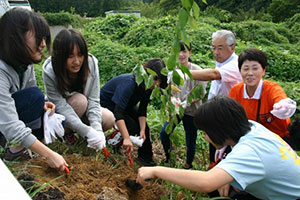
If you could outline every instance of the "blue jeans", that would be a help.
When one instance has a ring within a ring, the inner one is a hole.
[[[17,113],[18,113],[19,119],[20,120],[24,122],[26,126],[32,129],[32,133],[40,140],[44,138],[43,131],[43,122],[44,106],[45,102],[43,93],[39,88],[35,87],[30,87],[32,88],[27,88],[16,92],[12,94],[12,98],[14,99]]]
[[[192,163],[194,159],[196,148],[197,129],[194,124],[194,117],[188,115],[184,115],[180,120],[178,116],[178,123],[182,120],[186,136],[187,156],[186,163],[190,165],[192,165]],[[172,133],[176,126],[174,125],[171,133],[170,134],[166,134],[165,129],[168,124],[168,122],[165,122],[163,128],[161,129],[160,136],[161,140],[164,150],[166,157],[169,158],[170,141],[169,137],[170,135]]]

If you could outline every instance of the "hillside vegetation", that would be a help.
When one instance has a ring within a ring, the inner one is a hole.
[[[267,74],[265,78],[272,79],[282,84],[287,93],[300,103],[300,95],[298,92],[300,76],[300,72],[299,68],[300,62],[300,13],[283,23],[276,23],[250,20],[242,22],[231,22],[227,23],[211,17],[200,17],[196,29],[187,29],[192,41],[193,50],[192,61],[205,68],[210,67],[214,67],[214,61],[211,49],[211,36],[213,32],[219,29],[225,29],[232,30],[236,35],[238,42],[236,49],[237,54],[248,48],[258,48],[263,50],[268,56],[268,63]],[[136,64],[142,63],[150,58],[157,57],[167,59],[170,51],[174,35],[174,29],[176,21],[176,17],[168,16],[159,19],[139,18],[132,16],[115,15],[104,18],[99,18],[91,21],[85,25],[82,31],[89,45],[89,51],[97,57],[99,61],[99,65],[101,81],[103,83],[115,76],[119,74],[130,72]]]

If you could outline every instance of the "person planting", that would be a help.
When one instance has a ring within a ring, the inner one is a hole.
[[[92,55],[88,53],[88,49],[85,41],[81,33],[73,29],[62,29],[54,39],[52,56],[47,59],[43,65],[43,78],[45,85],[45,90],[48,98],[56,104],[57,112],[65,116],[66,120],[66,138],[72,143],[74,143],[76,139],[72,132],[74,131],[83,137],[87,137],[88,146],[97,150],[101,150],[106,144],[104,131],[113,127],[114,117],[110,111],[100,106],[100,95],[99,72],[97,59]]]
[[[155,164],[152,158],[153,155],[150,134],[150,130],[146,122],[147,110],[147,106],[150,100],[151,93],[156,85],[164,89],[167,85],[167,77],[161,74],[161,70],[166,67],[162,59],[151,59],[144,64],[145,71],[149,68],[157,74],[153,78],[153,85],[150,89],[146,89],[143,81],[139,86],[136,82],[136,74],[123,74],[115,77],[110,80],[102,87],[100,92],[101,98],[100,102],[102,106],[113,112],[116,119],[116,124],[123,138],[123,146],[130,155],[133,149],[133,144],[130,138],[130,135],[139,135],[144,141],[142,145],[138,150],[138,157],[142,164],[147,165],[155,165]]]
[[[235,100],[225,96],[216,96],[202,105],[196,112],[195,117],[195,123],[196,127],[203,131],[206,140],[219,149],[227,145],[232,146],[232,151],[220,162],[213,168],[207,172],[192,170],[175,169],[163,167],[143,167],[138,170],[137,182],[143,185],[146,184],[145,180],[153,178],[158,178],[172,182],[193,191],[204,192],[211,192],[217,188],[222,196],[228,196],[228,189],[230,184],[239,190],[243,190],[258,198],[263,199],[281,200],[284,199],[300,199],[300,159],[290,146],[281,138],[267,129],[259,123],[247,119],[246,113],[242,106]]]
[[[49,27],[45,19],[38,14],[21,8],[13,8],[5,13],[0,20],[0,114],[0,127],[2,146],[5,147],[6,139],[12,143],[16,143],[19,145],[12,147],[4,154],[3,159],[10,160],[21,157],[26,158],[25,149],[27,148],[45,157],[50,167],[63,171],[67,164],[63,157],[50,149],[41,142],[44,136],[42,123],[44,112],[50,108],[50,116],[55,112],[55,105],[50,102],[45,102],[43,92],[37,88],[35,75],[34,74],[33,64],[41,62],[42,56],[42,51],[45,47],[49,48],[51,40]]]

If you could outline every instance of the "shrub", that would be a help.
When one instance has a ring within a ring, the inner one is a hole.
[[[289,43],[289,39],[286,37],[289,37],[288,30],[282,31],[285,29],[283,25],[275,24],[270,22],[254,21],[246,21],[244,22],[237,22],[225,23],[221,24],[221,27],[225,29],[232,30],[236,35],[236,37],[241,39],[242,40],[251,42],[260,45],[274,45],[274,43],[283,44]],[[282,35],[283,32],[286,35]],[[276,31],[278,30],[279,32]]]
[[[129,30],[130,28],[138,19],[136,16],[132,15],[124,15],[118,14],[116,15],[110,15],[104,18],[100,18],[96,20],[89,23],[85,28],[87,31],[94,32],[98,32],[100,31],[108,36],[113,40],[117,40],[122,39]]]
[[[47,13],[42,13],[42,15],[47,21],[50,26],[59,25],[61,25],[66,26],[71,25],[74,27],[80,27],[84,24],[86,20],[78,15],[67,12],[62,11],[58,13],[53,13],[45,12]]]
[[[295,55],[291,54],[287,51],[278,50],[277,48],[272,47],[268,47],[262,50],[267,54],[268,58],[268,66],[267,70],[268,74],[276,80],[279,80],[289,82],[295,82],[299,80],[300,80],[300,72],[299,67],[300,59],[298,55]]]
[[[125,44],[129,45],[133,47],[138,47],[142,46],[151,47],[153,46],[165,48],[169,49],[173,40],[175,32],[174,30],[175,24],[176,22],[175,17],[174,17],[169,16],[158,19],[151,20],[151,19],[142,18],[133,25],[126,35],[121,41],[124,45]]]
[[[111,78],[120,74],[133,72],[131,71],[137,64],[141,64],[150,58],[161,57],[162,52],[161,52],[156,48],[152,48],[148,47],[148,48],[143,47],[135,48],[131,48],[121,44],[112,42],[107,40],[98,40],[94,46],[90,46],[89,51],[91,53],[98,58],[98,62],[100,74],[101,82],[105,82],[111,79]]]
[[[229,11],[220,9],[213,6],[210,6],[206,8],[204,12],[204,15],[207,16],[213,17],[217,19],[221,22],[230,22],[232,19],[232,15]]]

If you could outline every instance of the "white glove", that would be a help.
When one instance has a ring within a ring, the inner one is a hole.
[[[106,144],[105,136],[103,131],[97,131],[91,127],[88,133],[87,132],[87,137],[88,147],[95,149],[97,151],[101,150],[102,149],[106,146],[105,142]]]
[[[138,145],[136,146],[141,147],[144,141],[143,139],[137,136],[130,136],[130,140],[131,140],[133,144]]]
[[[171,101],[175,106],[175,108],[179,110],[179,107],[180,105],[185,109],[187,105],[187,101],[186,100],[182,102],[179,98],[173,96],[171,97]]]
[[[56,138],[57,140],[56,133],[59,137],[63,137],[64,133],[64,128],[62,125],[62,123],[65,119],[66,118],[62,115],[55,113],[53,115],[49,116],[51,110],[47,110],[44,114],[44,119],[43,117],[44,125],[44,139],[46,144],[52,143]]]
[[[291,98],[285,98],[287,99],[283,99],[273,105],[273,110],[271,112],[273,115],[280,119],[286,119],[290,117],[295,113],[296,109],[296,102],[290,99]]]

